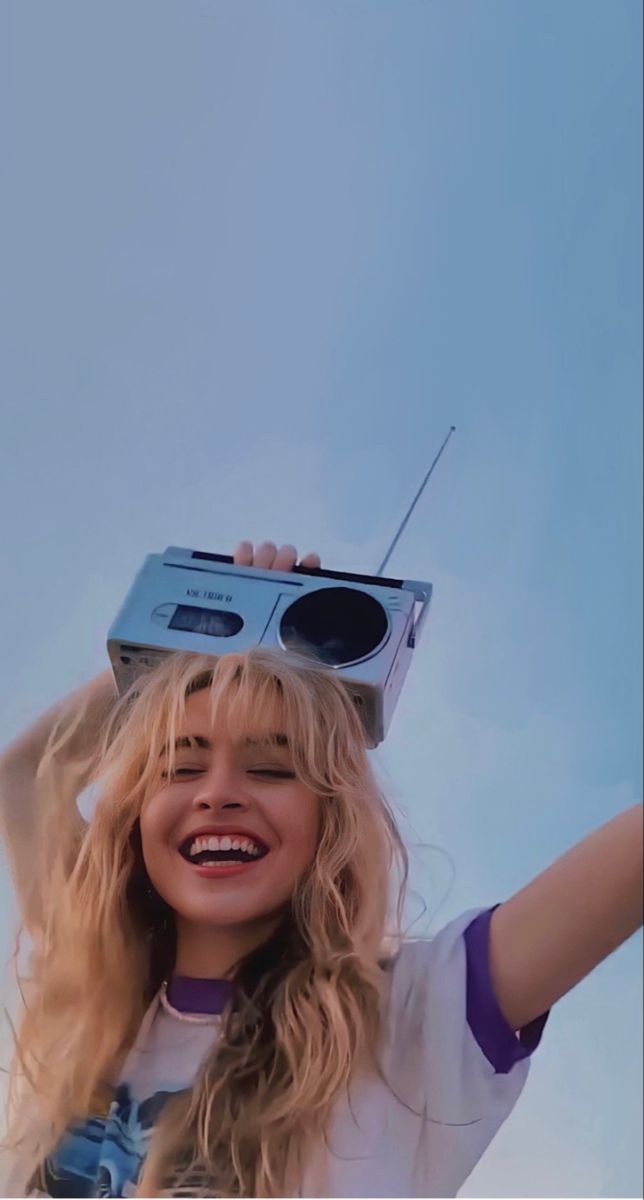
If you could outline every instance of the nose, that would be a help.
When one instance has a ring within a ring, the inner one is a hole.
[[[193,800],[193,807],[198,811],[208,810],[213,811],[243,811],[249,808],[249,800],[244,791],[244,778],[225,757],[221,756],[213,764],[210,770],[199,777]]]

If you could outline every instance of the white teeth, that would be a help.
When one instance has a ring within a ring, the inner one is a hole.
[[[200,835],[194,839],[189,848],[189,855],[193,857],[204,851],[226,851],[239,849],[257,858],[261,853],[259,847],[249,839],[232,838],[226,834],[220,837],[214,835],[210,836]]]

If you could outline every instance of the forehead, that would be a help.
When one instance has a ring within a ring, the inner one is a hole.
[[[286,735],[288,731],[284,727],[282,707],[278,697],[263,697],[261,705],[246,702],[218,704],[213,715],[210,689],[205,688],[187,697],[185,704],[185,721],[180,722],[178,733],[212,739],[216,736],[218,742],[227,741],[243,744],[261,739],[279,732]]]
[[[209,689],[204,688],[188,697],[185,703],[186,719],[191,724],[198,724],[202,726],[205,734],[211,730],[210,704],[210,694]]]

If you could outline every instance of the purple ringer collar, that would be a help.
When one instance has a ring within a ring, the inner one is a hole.
[[[227,979],[204,979],[178,975],[174,975],[168,983],[166,995],[171,1006],[181,1012],[195,1014],[218,1014],[222,1013],[234,990],[234,982]]]

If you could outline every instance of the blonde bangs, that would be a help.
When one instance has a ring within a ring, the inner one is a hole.
[[[170,770],[174,767],[176,739],[187,730],[187,703],[191,695],[203,690],[209,690],[209,719],[213,739],[222,738],[241,745],[248,740],[261,740],[279,734],[286,736],[294,769],[303,783],[321,796],[332,796],[352,778],[363,783],[366,766],[366,744],[361,722],[344,686],[331,670],[292,651],[277,652],[255,647],[244,654],[233,653],[216,659],[206,655],[175,653],[143,679],[134,684],[130,694],[136,703],[132,718],[129,734],[147,747],[145,781],[149,787],[158,777],[160,757],[165,749]]]

